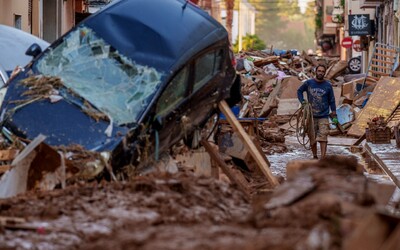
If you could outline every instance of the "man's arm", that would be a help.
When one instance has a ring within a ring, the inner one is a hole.
[[[307,88],[307,81],[305,82],[298,88],[297,92],[298,100],[301,102],[299,103],[303,103],[304,102],[304,98],[303,94],[305,90],[306,92]]]
[[[336,108],[335,99],[334,92],[332,86],[330,86],[329,91],[329,97],[328,95],[329,104],[331,111],[333,115],[336,115]]]

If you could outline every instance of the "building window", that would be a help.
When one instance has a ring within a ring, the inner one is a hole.
[[[22,16],[20,15],[14,14],[14,27],[18,29],[22,29]]]

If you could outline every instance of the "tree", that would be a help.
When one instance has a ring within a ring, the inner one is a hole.
[[[232,29],[233,17],[233,13],[235,2],[234,0],[225,0],[227,14],[226,21],[226,29],[227,29],[230,40],[231,40],[232,34]]]
[[[254,34],[255,35],[246,34],[246,36],[242,37],[242,50],[262,50],[266,48],[266,46],[264,42],[256,35]],[[235,53],[239,52],[239,41],[237,40],[234,45],[234,49]]]

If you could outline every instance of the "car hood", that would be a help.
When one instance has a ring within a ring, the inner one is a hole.
[[[83,111],[82,100],[75,97],[69,97],[65,95],[63,99],[53,103],[48,98],[44,98],[34,101],[32,97],[22,96],[27,89],[19,84],[10,84],[2,107],[3,133],[7,135],[8,132],[21,137],[29,139],[33,139],[41,133],[47,137],[46,141],[49,145],[56,146],[78,144],[89,150],[98,151],[113,150],[130,129],[125,126],[117,126],[107,121],[96,118]],[[17,81],[26,78],[26,73],[22,73],[17,76]]]
[[[49,43],[39,38],[21,30],[8,26],[4,25],[0,25],[0,65],[9,73],[13,71],[16,66],[24,67],[28,63],[29,63],[32,58],[33,57],[25,55],[26,50],[34,43],[37,43],[44,51],[49,45]]]

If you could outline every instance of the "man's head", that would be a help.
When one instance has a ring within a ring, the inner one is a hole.
[[[317,81],[323,81],[324,79],[324,78],[326,71],[326,66],[322,64],[321,64],[317,66],[315,70],[316,76]]]

